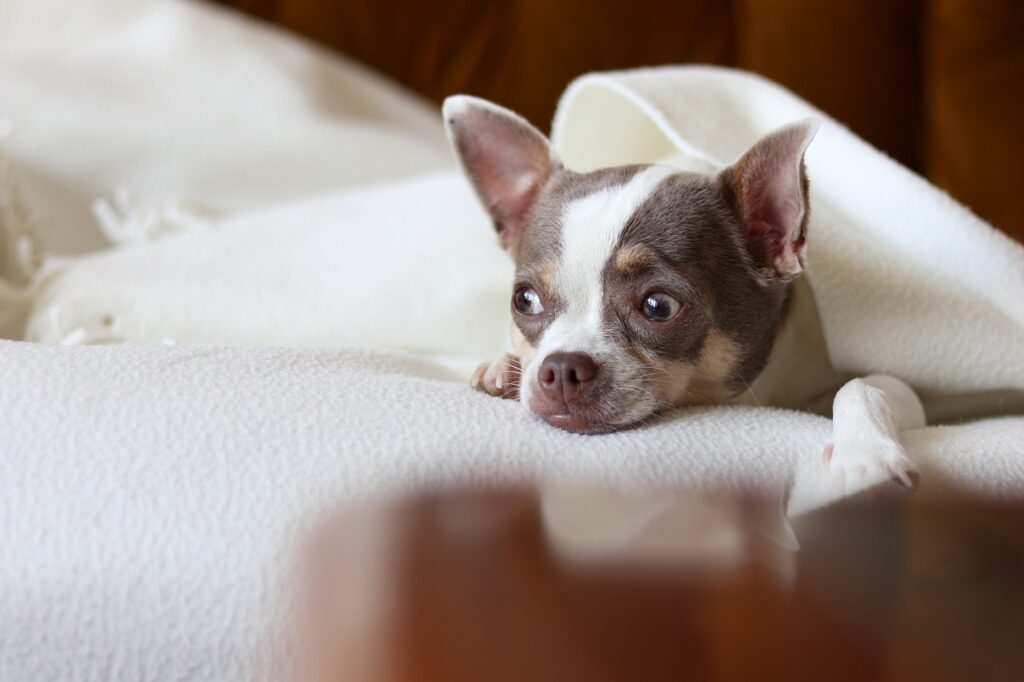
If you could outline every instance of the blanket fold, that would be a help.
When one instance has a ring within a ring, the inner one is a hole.
[[[835,121],[777,85],[752,74],[716,67],[668,67],[584,76],[572,84],[562,98],[554,121],[553,142],[565,164],[579,170],[629,163],[673,162],[696,170],[716,170],[737,159],[757,138],[786,123],[813,115],[823,123],[805,157],[811,184],[811,222],[808,228],[807,276],[817,304],[831,358],[837,369],[858,374],[890,373],[922,389],[947,392],[1009,389],[1024,390],[1024,247],[979,219],[940,190],[871,147]]]

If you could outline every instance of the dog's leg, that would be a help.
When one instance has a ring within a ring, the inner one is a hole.
[[[519,391],[520,371],[520,362],[518,357],[510,353],[506,353],[489,363],[482,363],[475,372],[470,382],[472,387],[493,396],[517,400]]]
[[[836,394],[833,409],[833,441],[825,448],[825,458],[829,464],[836,489],[843,494],[852,494],[892,478],[909,488],[916,484],[918,473],[912,461],[907,457],[901,441],[900,431],[925,426],[925,417],[921,402],[910,387],[900,380],[886,375],[873,375],[847,382]]]

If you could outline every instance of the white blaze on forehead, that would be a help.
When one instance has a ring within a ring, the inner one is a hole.
[[[565,308],[544,334],[540,350],[542,355],[552,351],[576,351],[594,354],[604,349],[601,337],[604,292],[603,271],[613,253],[628,220],[664,179],[675,172],[671,167],[652,166],[637,173],[627,183],[604,188],[571,202],[562,215],[562,250],[555,281],[558,295],[565,303]]]

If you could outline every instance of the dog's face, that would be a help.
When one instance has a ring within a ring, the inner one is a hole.
[[[502,245],[516,261],[516,279],[511,298],[515,342],[521,365],[520,399],[531,411],[553,425],[581,433],[603,432],[634,424],[669,406],[723,401],[741,393],[765,366],[784,312],[788,281],[801,272],[804,234],[808,210],[803,154],[817,126],[811,121],[788,126],[762,139],[735,164],[713,176],[678,171],[661,165],[619,167],[581,174],[562,168],[542,135],[517,115],[481,100],[456,96],[445,103],[445,121],[463,168],[492,217]]]

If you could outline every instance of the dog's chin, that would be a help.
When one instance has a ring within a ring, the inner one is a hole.
[[[619,425],[598,421],[594,421],[581,416],[569,414],[537,414],[541,419],[550,425],[570,432],[589,435],[608,433],[627,427],[627,425]]]
[[[609,421],[596,414],[587,414],[587,409],[559,409],[546,405],[530,405],[530,411],[549,425],[574,433],[591,435],[604,434],[631,428],[642,422],[649,413],[637,416],[629,413],[622,414],[619,419]]]
[[[625,409],[618,408],[609,403],[600,405],[590,401],[580,404],[562,404],[551,402],[536,394],[527,397],[523,402],[531,413],[549,425],[572,433],[592,435],[609,433],[634,427],[651,415],[653,408],[642,403],[636,403]]]

